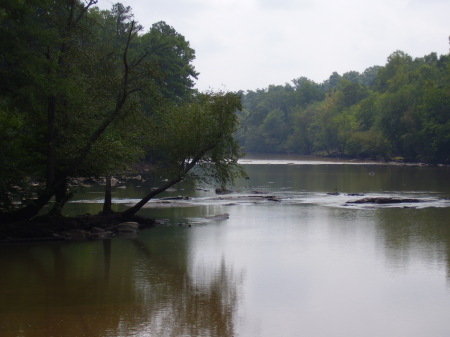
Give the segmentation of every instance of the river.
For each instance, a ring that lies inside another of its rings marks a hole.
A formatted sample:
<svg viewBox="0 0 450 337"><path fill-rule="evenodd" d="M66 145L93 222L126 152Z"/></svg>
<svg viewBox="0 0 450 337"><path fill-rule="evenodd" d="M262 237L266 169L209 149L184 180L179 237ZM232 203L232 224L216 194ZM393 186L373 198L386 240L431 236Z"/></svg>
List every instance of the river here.
<svg viewBox="0 0 450 337"><path fill-rule="evenodd" d="M238 180L229 195L216 195L212 186L181 184L160 197L186 196L190 198L177 200L153 200L140 214L159 219L161 224L132 236L119 236L110 240L0 245L0 337L82 336L97 337L134 336L138 337L159 336L281 337L310 336L321 337L450 336L450 167L411 165L382 165L374 163L331 161L295 157L255 158L242 160L250 179ZM101 210L102 191L99 186L86 187L67 207L68 214ZM151 186L149 182L130 182L115 187L113 196L116 209L122 209L142 196ZM366 197L394 197L420 199L419 203L391 204L356 204L348 203ZM229 217L212 217L226 213Z"/></svg>

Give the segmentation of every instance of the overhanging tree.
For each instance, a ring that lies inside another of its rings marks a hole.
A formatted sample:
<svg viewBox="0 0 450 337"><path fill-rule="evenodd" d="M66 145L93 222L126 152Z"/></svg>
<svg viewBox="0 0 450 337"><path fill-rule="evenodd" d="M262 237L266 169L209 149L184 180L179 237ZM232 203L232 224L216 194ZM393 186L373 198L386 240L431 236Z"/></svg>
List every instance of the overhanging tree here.
<svg viewBox="0 0 450 337"><path fill-rule="evenodd" d="M165 190L186 178L189 173L208 181L213 181L223 186L232 181L235 177L242 176L243 172L237 161L243 154L239 145L233 136L239 126L236 111L241 109L241 98L238 93L224 92L215 93L199 94L194 102L177 107L163 113L155 126L152 139L152 151L155 155L155 163L164 166L167 182L158 188L148 193L140 202L122 213L126 218L135 214L151 199Z"/></svg>

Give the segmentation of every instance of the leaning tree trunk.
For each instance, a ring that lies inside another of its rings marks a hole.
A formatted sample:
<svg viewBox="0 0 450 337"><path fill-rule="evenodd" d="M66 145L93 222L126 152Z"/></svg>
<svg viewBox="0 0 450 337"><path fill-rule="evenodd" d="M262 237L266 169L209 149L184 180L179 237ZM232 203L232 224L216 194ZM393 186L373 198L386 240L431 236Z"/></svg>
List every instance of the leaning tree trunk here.
<svg viewBox="0 0 450 337"><path fill-rule="evenodd" d="M168 182L166 184L159 188L150 192L135 205L132 207L123 212L122 211L122 216L126 218L129 218L133 216L150 200L157 195L163 192L169 188L182 180L184 178L181 176Z"/></svg>
<svg viewBox="0 0 450 337"><path fill-rule="evenodd" d="M48 214L51 216L61 216L62 214L62 210L66 203L69 201L70 197L68 190L68 186L67 179L65 179L64 182L56 186L55 191L55 202L51 210Z"/></svg>
<svg viewBox="0 0 450 337"><path fill-rule="evenodd" d="M172 186L181 181L182 181L187 174L208 151L214 148L216 145L215 143L199 152L188 164L183 164L178 176L175 178L169 181L165 184L159 188L150 192L135 205L121 213L125 218L129 218L133 216L150 200L157 195L163 192Z"/></svg>
<svg viewBox="0 0 450 337"><path fill-rule="evenodd" d="M108 175L107 177L106 175L106 183L105 188L104 201L102 213L103 215L107 215L112 214L112 176Z"/></svg>

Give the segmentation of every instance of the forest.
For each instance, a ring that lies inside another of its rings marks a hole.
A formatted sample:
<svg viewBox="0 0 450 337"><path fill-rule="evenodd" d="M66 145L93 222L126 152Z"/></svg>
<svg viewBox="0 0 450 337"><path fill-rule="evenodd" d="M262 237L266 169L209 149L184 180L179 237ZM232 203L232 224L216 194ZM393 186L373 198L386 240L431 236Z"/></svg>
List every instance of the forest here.
<svg viewBox="0 0 450 337"><path fill-rule="evenodd" d="M11 223L30 220L37 216L60 217L65 204L78 190L75 181L81 177L105 180L105 199L103 214L111 214L111 177L132 172L134 165L144 161L151 164L152 168L161 175L161 185L151 191L138 203L121 214L125 218L133 217L148 200L192 174L224 185L242 172L236 162L243 153L233 135L238 127L236 111L241 109L241 95L233 92L211 92L201 93L193 88L198 74L193 65L195 53L184 36L163 21L156 23L147 31L134 20L132 9L119 3L114 5L111 10L99 10L96 0L29 0L25 1L7 0L0 4L0 155L0 223Z"/></svg>
<svg viewBox="0 0 450 337"><path fill-rule="evenodd" d="M247 152L332 156L356 158L370 158L380 160L399 160L411 162L442 163L450 163L450 62L449 55L438 56L435 52L420 58L414 58L401 51L396 51L387 58L387 63L383 66L375 66L368 68L362 73L350 71L340 75L335 72L325 81L319 84L305 77L298 78L284 85L272 85L265 89L246 92L243 96L243 110L240 115L242 129L238 137Z"/></svg>

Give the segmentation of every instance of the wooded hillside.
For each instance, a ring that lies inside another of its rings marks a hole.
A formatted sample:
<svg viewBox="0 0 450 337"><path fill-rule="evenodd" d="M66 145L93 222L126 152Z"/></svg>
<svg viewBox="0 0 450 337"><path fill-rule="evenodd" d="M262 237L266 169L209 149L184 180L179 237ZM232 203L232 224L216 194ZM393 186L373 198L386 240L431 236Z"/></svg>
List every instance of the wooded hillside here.
<svg viewBox="0 0 450 337"><path fill-rule="evenodd" d="M396 51L388 57L386 65L368 68L362 73L351 71L340 75L335 72L327 80L320 84L303 77L293 80L291 84L269 86L265 89L246 92L244 96L244 111L241 115L243 129L239 139L247 152L328 155L385 159L396 157L409 161L420 161L434 163L450 163L450 56L433 53L420 58L414 58L401 51Z"/></svg>

